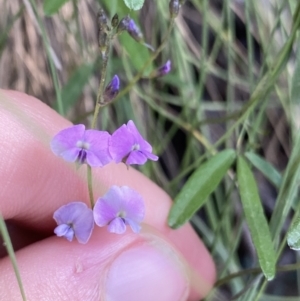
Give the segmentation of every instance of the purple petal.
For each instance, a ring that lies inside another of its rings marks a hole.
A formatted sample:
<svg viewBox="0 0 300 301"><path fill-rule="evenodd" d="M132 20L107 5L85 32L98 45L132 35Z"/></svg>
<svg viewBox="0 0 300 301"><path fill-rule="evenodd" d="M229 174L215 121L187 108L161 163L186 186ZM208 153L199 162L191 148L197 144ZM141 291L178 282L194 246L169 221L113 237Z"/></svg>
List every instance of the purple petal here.
<svg viewBox="0 0 300 301"><path fill-rule="evenodd" d="M129 132L133 135L134 139L134 142L140 145L141 146L143 146L143 150L145 148L150 148L149 151L152 151L152 148L150 144L146 141L144 139L139 132L134 123L132 120L129 120L127 124L127 128ZM145 144L143 143L146 142Z"/></svg>
<svg viewBox="0 0 300 301"><path fill-rule="evenodd" d="M80 243L86 243L89 239L91 235L94 226L93 211L89 208L88 208L86 204L82 202L73 202L59 208L59 209L55 211L53 217L59 226L60 225L65 224L71 226L74 231L75 236Z"/></svg>
<svg viewBox="0 0 300 301"><path fill-rule="evenodd" d="M149 159L155 161L156 161L160 158L159 157L151 153L152 152L148 152L144 150L143 149L143 154Z"/></svg>
<svg viewBox="0 0 300 301"><path fill-rule="evenodd" d="M130 225L131 228L134 233L139 233L141 228L141 226L136 222L130 219L126 218L125 217L125 222Z"/></svg>
<svg viewBox="0 0 300 301"><path fill-rule="evenodd" d="M118 76L116 75L115 74L111 81L106 87L104 93L104 103L107 103L111 101L116 97L119 92L120 86L120 81Z"/></svg>
<svg viewBox="0 0 300 301"><path fill-rule="evenodd" d="M119 187L117 186L112 186L108 192L101 198L98 199L94 207L94 215L95 223L100 227L108 225L108 231L120 234L125 232L125 226L124 221L131 226L132 230L136 233L138 233L140 229L139 223L144 219L145 213L145 207L143 199L136 191L126 186Z"/></svg>
<svg viewBox="0 0 300 301"><path fill-rule="evenodd" d="M112 134L112 135L109 142L109 151L114 161L117 163L121 162L131 151L134 144L135 144L135 140L133 136L128 130L126 125L124 124Z"/></svg>
<svg viewBox="0 0 300 301"><path fill-rule="evenodd" d="M130 165L131 164L135 164L142 165L146 163L147 159L146 155L139 151L132 151L126 160L126 164Z"/></svg>
<svg viewBox="0 0 300 301"><path fill-rule="evenodd" d="M105 165L111 162L112 158L109 152L109 147L108 149L109 143L110 135L109 133L105 131L91 130L87 130L85 133L84 138L85 143L89 144L89 148L85 150L87 154L86 160L89 165L93 167L100 167Z"/></svg>
<svg viewBox="0 0 300 301"><path fill-rule="evenodd" d="M142 197L139 193L127 186L123 186L119 188L121 189L123 194L122 197L123 205L122 209L126 212L126 219L129 219L135 222L140 223L144 219L145 213L145 208L144 201Z"/></svg>
<svg viewBox="0 0 300 301"><path fill-rule="evenodd" d="M80 148L74 147L76 148L71 148L65 151L61 152L60 156L65 160L69 162L75 162L78 158L80 152Z"/></svg>
<svg viewBox="0 0 300 301"><path fill-rule="evenodd" d="M167 74L171 71L171 62L169 59L164 65L158 68L157 72L157 76L163 76Z"/></svg>
<svg viewBox="0 0 300 301"><path fill-rule="evenodd" d="M108 224L114 219L116 218L118 214L122 207L122 192L119 186L112 186L106 194L102 197L98 199L94 207L93 211L95 223L100 227L102 227Z"/></svg>
<svg viewBox="0 0 300 301"><path fill-rule="evenodd" d="M126 226L122 218L117 217L110 222L108 226L108 231L112 233L121 234L123 234L126 230Z"/></svg>
<svg viewBox="0 0 300 301"><path fill-rule="evenodd" d="M65 224L61 224L54 229L54 233L59 237L60 237L64 236L67 240L72 241L74 237L74 231L70 225Z"/></svg>
<svg viewBox="0 0 300 301"><path fill-rule="evenodd" d="M75 148L77 147L77 142L81 140L83 136L85 131L85 127L83 124L79 124L63 130L54 136L51 142L51 149L53 153L59 156L62 156L62 153ZM64 160L68 160L68 155L65 155L67 159ZM71 156L72 161L73 160L73 156Z"/></svg>

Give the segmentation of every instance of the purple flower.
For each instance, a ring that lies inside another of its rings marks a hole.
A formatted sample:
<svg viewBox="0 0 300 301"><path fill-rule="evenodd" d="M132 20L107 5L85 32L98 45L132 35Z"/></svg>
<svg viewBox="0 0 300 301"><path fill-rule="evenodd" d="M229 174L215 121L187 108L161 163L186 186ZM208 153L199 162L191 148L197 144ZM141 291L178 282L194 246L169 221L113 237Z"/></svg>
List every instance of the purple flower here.
<svg viewBox="0 0 300 301"><path fill-rule="evenodd" d="M139 42L143 40L143 35L133 19L130 19L127 25L127 31L133 39Z"/></svg>
<svg viewBox="0 0 300 301"><path fill-rule="evenodd" d="M85 244L89 239L91 235L94 225L93 212L85 203L81 202L72 202L68 204L61 207L55 211L53 217L58 225L53 232L59 237L65 237L67 240L72 241L75 235L79 243Z"/></svg>
<svg viewBox="0 0 300 301"><path fill-rule="evenodd" d="M98 199L93 209L95 223L100 227L108 225L108 231L113 233L122 234L126 231L126 225L130 225L133 232L138 233L141 228L140 224L144 218L145 212L145 208L143 198L134 190L126 186L119 187L117 186L112 186L106 194L102 197Z"/></svg>
<svg viewBox="0 0 300 301"><path fill-rule="evenodd" d="M120 84L119 77L116 75L114 75L114 76L110 82L106 87L104 93L104 102L105 104L111 101L116 97L119 92L119 88Z"/></svg>
<svg viewBox="0 0 300 301"><path fill-rule="evenodd" d="M145 163L149 159L154 161L158 160L158 157L152 153L152 148L150 144L144 139L138 131L134 123L130 120L127 124L128 125L124 124L112 134L109 143L109 150L112 157L115 162L118 163L122 161L127 164L137 164L141 165Z"/></svg>
<svg viewBox="0 0 300 301"><path fill-rule="evenodd" d="M169 59L166 63L157 69L157 76L163 76L167 74L171 71L171 62Z"/></svg>
<svg viewBox="0 0 300 301"><path fill-rule="evenodd" d="M86 163L93 167L100 167L105 165L112 161L108 148L109 139L110 137L109 133L104 131L90 130L85 130L85 126L83 124L79 124L63 130L53 137L51 144L51 148L54 154L63 157L66 161L71 162L76 162L80 164Z"/></svg>

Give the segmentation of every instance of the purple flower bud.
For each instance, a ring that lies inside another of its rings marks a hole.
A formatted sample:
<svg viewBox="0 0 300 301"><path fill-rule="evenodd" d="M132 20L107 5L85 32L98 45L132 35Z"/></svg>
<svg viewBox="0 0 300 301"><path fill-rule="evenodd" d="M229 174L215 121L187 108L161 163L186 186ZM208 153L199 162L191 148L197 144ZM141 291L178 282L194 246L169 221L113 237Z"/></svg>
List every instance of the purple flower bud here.
<svg viewBox="0 0 300 301"><path fill-rule="evenodd" d="M143 40L143 35L140 30L135 23L133 19L130 19L128 23L127 30L131 37L138 42L144 41Z"/></svg>
<svg viewBox="0 0 300 301"><path fill-rule="evenodd" d="M58 134L54 136L51 142L51 148L54 154L61 157L65 160L69 162L76 162L80 164L86 163L93 167L100 167L105 165L111 162L112 160L108 149L108 145L110 137L109 133L104 131L90 130L85 130L85 126L82 124L72 126L59 132Z"/></svg>
<svg viewBox="0 0 300 301"><path fill-rule="evenodd" d="M163 76L167 74L171 71L171 62L169 59L165 64L158 68L157 72L157 76Z"/></svg>
<svg viewBox="0 0 300 301"><path fill-rule="evenodd" d="M108 231L114 233L119 234L123 234L126 230L126 225L130 226L133 232L138 233L141 228L140 224L144 218L145 214L145 207L143 199L136 191L126 186L119 187L117 186L112 186L106 194L98 199L94 207L93 213L95 222L99 227L108 226Z"/></svg>
<svg viewBox="0 0 300 301"><path fill-rule="evenodd" d="M119 92L120 84L119 77L116 75L114 75L112 79L108 85L106 87L104 93L104 104L106 104L111 101L116 97Z"/></svg>
<svg viewBox="0 0 300 301"><path fill-rule="evenodd" d="M127 31L129 20L130 22L130 18L131 17L127 16L123 18L122 18L118 25L117 29L117 33L120 33L124 31Z"/></svg>
<svg viewBox="0 0 300 301"><path fill-rule="evenodd" d="M54 229L54 233L59 237L64 237L71 242L75 236L79 243L85 244L89 239L91 235L94 225L93 212L85 203L81 202L72 202L68 204L61 207L54 212L53 218L57 222L58 226Z"/></svg>
<svg viewBox="0 0 300 301"><path fill-rule="evenodd" d="M124 124L112 134L109 143L109 151L113 159L116 163L123 162L126 164L137 164L141 165L146 163L147 159L157 161L158 157L152 153L152 148L150 144L144 139L138 131L133 121L131 120L126 124L128 125Z"/></svg>

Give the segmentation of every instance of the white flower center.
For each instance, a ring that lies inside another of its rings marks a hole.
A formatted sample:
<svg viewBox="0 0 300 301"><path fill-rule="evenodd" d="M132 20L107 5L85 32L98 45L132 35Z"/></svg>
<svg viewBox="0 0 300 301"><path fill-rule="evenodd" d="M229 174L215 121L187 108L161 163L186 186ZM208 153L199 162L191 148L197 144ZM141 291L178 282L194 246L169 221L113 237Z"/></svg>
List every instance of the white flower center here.
<svg viewBox="0 0 300 301"><path fill-rule="evenodd" d="M132 147L132 151L137 150L141 149L140 148L140 145L136 143L136 145L135 143Z"/></svg>
<svg viewBox="0 0 300 301"><path fill-rule="evenodd" d="M124 210L120 210L122 211L119 211L117 216L121 218L125 218L126 216L126 212Z"/></svg>
<svg viewBox="0 0 300 301"><path fill-rule="evenodd" d="M83 149L88 150L90 146L90 144L86 142L82 141L78 141L76 144L77 147Z"/></svg>

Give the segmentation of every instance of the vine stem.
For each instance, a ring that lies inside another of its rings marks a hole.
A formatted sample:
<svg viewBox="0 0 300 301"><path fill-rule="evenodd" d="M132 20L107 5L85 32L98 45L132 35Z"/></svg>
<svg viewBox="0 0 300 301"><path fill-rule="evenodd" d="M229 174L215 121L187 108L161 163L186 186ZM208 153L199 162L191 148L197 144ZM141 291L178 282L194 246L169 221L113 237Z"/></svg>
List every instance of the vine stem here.
<svg viewBox="0 0 300 301"><path fill-rule="evenodd" d="M103 105L103 98L105 86L105 83L107 67L108 62L111 43L112 37L112 31L110 31L107 38L107 46L104 53L102 56L103 60L102 65L100 78L100 82L98 90L95 108L92 122L91 127L91 129L95 129L97 124L97 120L100 110L100 109ZM95 203L94 200L93 190L92 175L92 168L88 164L87 169L87 175L88 189L91 207L92 208L93 208Z"/></svg>

